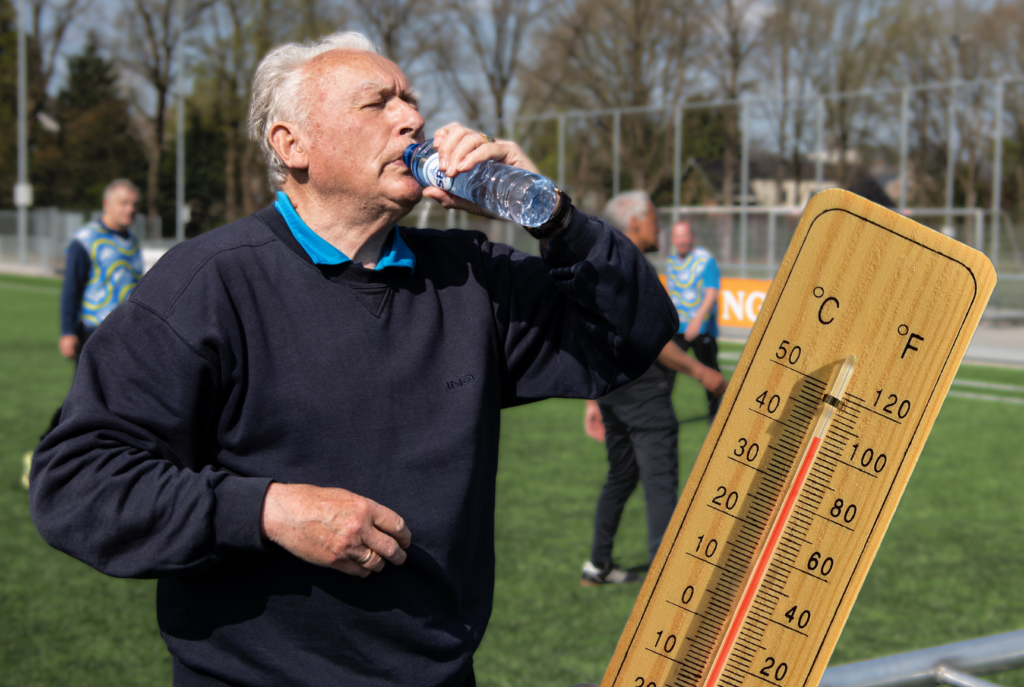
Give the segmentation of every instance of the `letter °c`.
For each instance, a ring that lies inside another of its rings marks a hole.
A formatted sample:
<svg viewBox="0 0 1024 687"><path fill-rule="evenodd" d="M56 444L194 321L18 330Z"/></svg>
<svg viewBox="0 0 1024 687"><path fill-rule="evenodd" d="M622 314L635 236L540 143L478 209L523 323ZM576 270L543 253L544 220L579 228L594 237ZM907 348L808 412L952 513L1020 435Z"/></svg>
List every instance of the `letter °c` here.
<svg viewBox="0 0 1024 687"><path fill-rule="evenodd" d="M836 309L840 308L839 301L833 297L829 297L824 300L819 308L818 317L820 323L827 325L834 321L834 316L826 320L823 315L824 308L831 300L835 305Z"/></svg>

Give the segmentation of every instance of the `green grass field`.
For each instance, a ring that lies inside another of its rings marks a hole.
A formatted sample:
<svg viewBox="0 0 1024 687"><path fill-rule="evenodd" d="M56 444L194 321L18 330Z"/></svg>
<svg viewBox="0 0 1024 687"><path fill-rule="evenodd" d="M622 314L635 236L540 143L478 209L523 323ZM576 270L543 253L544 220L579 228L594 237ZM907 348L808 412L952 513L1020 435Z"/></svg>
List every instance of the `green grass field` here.
<svg viewBox="0 0 1024 687"><path fill-rule="evenodd" d="M1024 485L1024 404L950 396L945 405L832 660L836 664L1024 628L1024 500L1019 496ZM21 455L32 447L66 392L73 370L56 352L58 281L0 276L0 553L0 684L17 686L170 685L170 661L155 624L155 582L109 579L43 544L28 517L27 492L20 485ZM475 663L480 684L564 687L600 679L639 588L582 588L578 583L580 566L589 553L593 510L605 471L603 447L582 434L583 401L551 400L504 413L497 518L497 585L494 614ZM964 366L953 392L1024 400L1024 370ZM646 564L642 493L629 502L615 553L626 568ZM686 476L704 438L706 423L696 422L680 427L681 473ZM704 397L695 384L680 377L675 399L679 418L700 415ZM1018 672L993 676L997 683L1024 687ZM1015 388L972 387L969 381ZM739 347L722 346L734 355Z"/></svg>

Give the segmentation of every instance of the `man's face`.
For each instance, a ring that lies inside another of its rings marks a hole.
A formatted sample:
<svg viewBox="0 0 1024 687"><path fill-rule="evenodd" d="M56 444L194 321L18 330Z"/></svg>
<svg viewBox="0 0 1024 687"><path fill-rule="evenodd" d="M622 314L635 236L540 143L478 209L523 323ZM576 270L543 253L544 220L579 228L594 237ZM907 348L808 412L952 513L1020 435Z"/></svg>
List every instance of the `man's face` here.
<svg viewBox="0 0 1024 687"><path fill-rule="evenodd" d="M418 111L414 95L406 78L397 65L372 53L356 50L334 50L316 57L307 66L308 119L307 126L310 142L308 175L312 186L325 195L344 195L372 212L379 210L409 209L421 199L422 190L402 160L403 151L413 142L422 142L424 121Z"/></svg>
<svg viewBox="0 0 1024 687"><path fill-rule="evenodd" d="M672 237L672 243L680 257L684 257L692 251L694 245L692 230L690 224L686 222L678 222L673 226Z"/></svg>
<svg viewBox="0 0 1024 687"><path fill-rule="evenodd" d="M110 227L118 230L122 230L130 226L135 220L138 197L136 192L127 187L119 186L112 190L103 200L104 217L106 221L116 226Z"/></svg>
<svg viewBox="0 0 1024 687"><path fill-rule="evenodd" d="M657 251L659 247L659 233L658 214L655 208L652 204L648 204L648 209L643 218L634 217L631 221L631 237L635 245L644 253L653 252Z"/></svg>

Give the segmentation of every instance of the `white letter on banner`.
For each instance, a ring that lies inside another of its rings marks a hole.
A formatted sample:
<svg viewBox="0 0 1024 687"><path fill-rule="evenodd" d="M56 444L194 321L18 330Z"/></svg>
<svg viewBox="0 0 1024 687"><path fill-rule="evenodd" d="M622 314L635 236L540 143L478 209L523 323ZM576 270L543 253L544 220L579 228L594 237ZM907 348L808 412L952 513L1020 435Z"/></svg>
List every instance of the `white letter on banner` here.
<svg viewBox="0 0 1024 687"><path fill-rule="evenodd" d="M765 293L759 292L752 292L746 300L745 309L745 313L747 318L751 324L755 322L759 313L765 297ZM757 302L756 309L754 306L755 300Z"/></svg>
<svg viewBox="0 0 1024 687"><path fill-rule="evenodd" d="M744 291L733 292L729 290L722 290L723 302L723 321L728 321L734 319L741 321L743 320L743 306L746 295Z"/></svg>

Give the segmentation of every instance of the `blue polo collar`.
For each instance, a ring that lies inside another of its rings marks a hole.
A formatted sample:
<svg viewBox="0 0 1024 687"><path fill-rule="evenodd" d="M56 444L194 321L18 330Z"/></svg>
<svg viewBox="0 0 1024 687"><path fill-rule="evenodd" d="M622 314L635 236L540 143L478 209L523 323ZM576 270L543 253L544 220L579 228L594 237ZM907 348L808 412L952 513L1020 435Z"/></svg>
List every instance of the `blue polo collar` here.
<svg viewBox="0 0 1024 687"><path fill-rule="evenodd" d="M352 260L313 231L298 215L285 192L278 191L274 207L282 215L294 237L314 263L320 265L339 265ZM376 265L375 272L388 267L402 267L411 271L415 269L416 259L395 226L382 249L381 256Z"/></svg>

